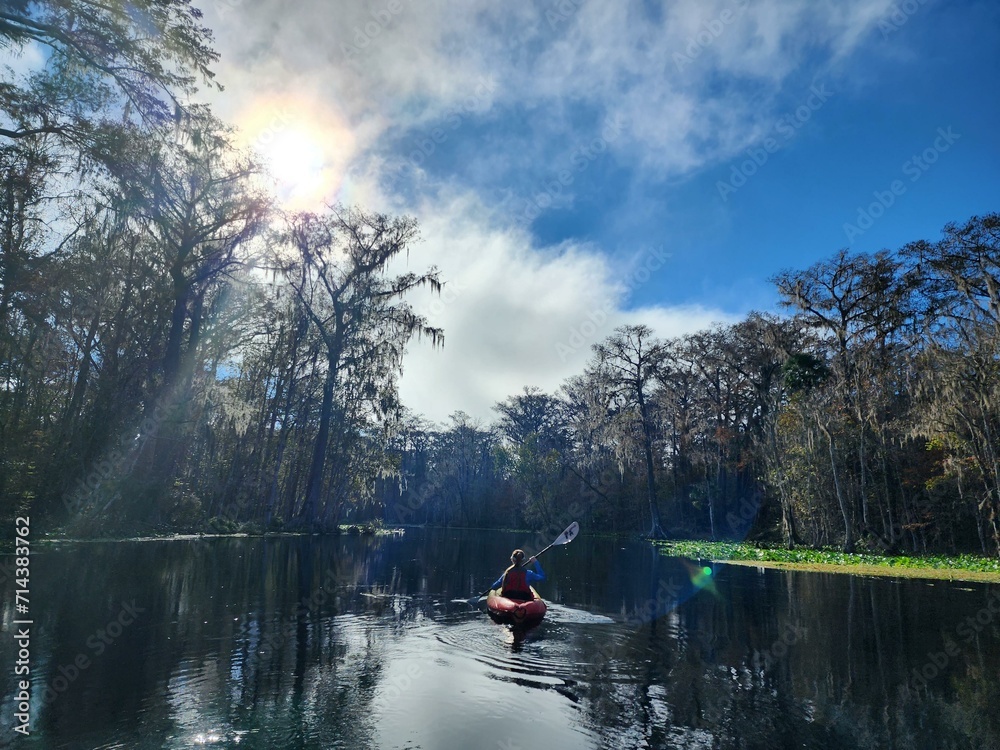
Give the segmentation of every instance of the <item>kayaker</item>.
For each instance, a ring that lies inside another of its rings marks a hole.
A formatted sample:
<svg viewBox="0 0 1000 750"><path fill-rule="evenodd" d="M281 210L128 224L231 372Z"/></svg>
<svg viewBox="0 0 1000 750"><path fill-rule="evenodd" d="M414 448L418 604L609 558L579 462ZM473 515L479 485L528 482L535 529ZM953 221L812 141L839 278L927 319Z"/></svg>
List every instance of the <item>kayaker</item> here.
<svg viewBox="0 0 1000 750"><path fill-rule="evenodd" d="M531 557L523 564L525 552L520 549L515 549L510 557L512 565L492 584L491 589L500 590L500 595L512 599L529 600L534 597L529 587L534 583L546 580L546 576L535 556ZM527 569L527 565L534 565L534 570Z"/></svg>

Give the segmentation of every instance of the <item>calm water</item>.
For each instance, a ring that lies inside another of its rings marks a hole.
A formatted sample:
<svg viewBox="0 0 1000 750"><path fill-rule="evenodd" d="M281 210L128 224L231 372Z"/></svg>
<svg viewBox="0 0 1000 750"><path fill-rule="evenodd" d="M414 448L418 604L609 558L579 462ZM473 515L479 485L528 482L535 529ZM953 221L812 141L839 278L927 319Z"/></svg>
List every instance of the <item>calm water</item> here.
<svg viewBox="0 0 1000 750"><path fill-rule="evenodd" d="M36 549L32 571L32 733L27 742L11 731L14 708L12 595L4 593L0 683L0 746L51 748L405 748L426 750L612 748L1000 748L1000 586L782 572L719 564L708 570L691 561L657 556L648 545L582 538L543 557L549 580L538 588L552 606L544 623L521 637L461 600L491 583L514 546L535 547L531 537L473 532L409 531L403 538L284 538L82 544Z"/></svg>

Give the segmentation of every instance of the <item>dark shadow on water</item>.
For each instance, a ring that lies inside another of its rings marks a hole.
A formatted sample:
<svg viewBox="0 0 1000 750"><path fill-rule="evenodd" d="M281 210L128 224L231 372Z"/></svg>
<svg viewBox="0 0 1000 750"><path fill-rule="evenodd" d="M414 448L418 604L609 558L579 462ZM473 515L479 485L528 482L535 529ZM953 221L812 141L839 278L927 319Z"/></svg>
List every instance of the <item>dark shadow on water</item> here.
<svg viewBox="0 0 1000 750"><path fill-rule="evenodd" d="M648 544L582 537L545 555L546 580L538 590L551 606L542 624L527 630L498 625L461 597L480 591L502 571L510 549L526 544L519 535L423 530L396 537L306 537L94 544L40 548L32 560L32 737L22 746L44 748L295 748L494 747L499 736L520 747L877 748L1000 748L1000 586L874 579L715 565L659 556ZM13 746L14 671L0 670L0 747ZM0 639L0 659L9 666L18 658L13 638ZM2 605L6 630L15 618L12 595ZM522 730L504 719L511 712L531 717Z"/></svg>

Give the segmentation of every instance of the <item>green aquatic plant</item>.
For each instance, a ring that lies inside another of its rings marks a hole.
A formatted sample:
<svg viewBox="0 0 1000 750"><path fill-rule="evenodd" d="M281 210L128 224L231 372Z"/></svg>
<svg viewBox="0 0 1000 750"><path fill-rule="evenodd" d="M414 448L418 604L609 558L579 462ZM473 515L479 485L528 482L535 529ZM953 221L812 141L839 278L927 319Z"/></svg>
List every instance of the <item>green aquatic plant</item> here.
<svg viewBox="0 0 1000 750"><path fill-rule="evenodd" d="M809 564L845 566L870 566L900 569L925 569L965 571L1000 574L1000 559L965 554L952 556L931 555L925 556L892 556L867 553L849 553L828 549L790 549L770 547L746 542L716 542L692 540L654 542L667 555L688 557L693 559L719 561L738 561Z"/></svg>

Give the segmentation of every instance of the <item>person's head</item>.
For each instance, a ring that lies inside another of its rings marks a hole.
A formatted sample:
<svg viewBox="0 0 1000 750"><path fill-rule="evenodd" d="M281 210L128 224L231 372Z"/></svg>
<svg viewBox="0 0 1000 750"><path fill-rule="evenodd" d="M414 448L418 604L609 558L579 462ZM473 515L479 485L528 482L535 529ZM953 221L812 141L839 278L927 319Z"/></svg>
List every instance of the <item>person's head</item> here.
<svg viewBox="0 0 1000 750"><path fill-rule="evenodd" d="M515 565L521 565L524 559L525 555L524 551L520 549L513 550L511 557L511 562Z"/></svg>

